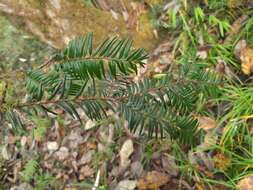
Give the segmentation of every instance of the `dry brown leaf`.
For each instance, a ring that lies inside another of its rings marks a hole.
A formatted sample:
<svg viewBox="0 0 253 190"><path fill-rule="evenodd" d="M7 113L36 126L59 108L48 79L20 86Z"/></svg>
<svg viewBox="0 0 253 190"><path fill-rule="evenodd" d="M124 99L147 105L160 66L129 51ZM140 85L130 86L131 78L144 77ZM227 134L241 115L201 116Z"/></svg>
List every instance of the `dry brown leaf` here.
<svg viewBox="0 0 253 190"><path fill-rule="evenodd" d="M5 145L1 147L0 152L1 153L0 158L2 157L4 160L7 160L11 159L12 156L9 150L7 149L9 148Z"/></svg>
<svg viewBox="0 0 253 190"><path fill-rule="evenodd" d="M230 36L232 35L236 35L240 30L245 21L249 18L249 16L245 14L244 14L241 16L233 22L231 29L232 30L230 30L228 35ZM235 0L237 1L239 0Z"/></svg>
<svg viewBox="0 0 253 190"><path fill-rule="evenodd" d="M244 178L238 182L237 187L239 190L252 190L253 188L253 175L251 175L249 176L245 178Z"/></svg>
<svg viewBox="0 0 253 190"><path fill-rule="evenodd" d="M208 132L206 135L205 133L204 142L199 146L203 148L207 148L214 145L215 145L218 139L218 135L216 133L212 132Z"/></svg>
<svg viewBox="0 0 253 190"><path fill-rule="evenodd" d="M246 41L247 40L241 39L236 45L234 49L234 53L236 57L240 59L241 63L241 68L242 72L246 75L250 75L252 73L253 69L253 48L249 47L249 46Z"/></svg>
<svg viewBox="0 0 253 190"><path fill-rule="evenodd" d="M59 147L58 143L55 141L50 141L48 142L47 143L47 149L50 151L54 151L58 149Z"/></svg>
<svg viewBox="0 0 253 190"><path fill-rule="evenodd" d="M13 186L13 187L9 189L11 190L27 190L32 189L32 186L30 184L26 183L21 183L21 184L17 186Z"/></svg>
<svg viewBox="0 0 253 190"><path fill-rule="evenodd" d="M156 171L151 171L153 172L148 172L146 176L143 178L139 179L137 183L137 187L141 190L156 190L160 187L164 185L170 181L170 176L166 174Z"/></svg>
<svg viewBox="0 0 253 190"><path fill-rule="evenodd" d="M205 186L203 184L197 183L195 184L196 190L206 190Z"/></svg>
<svg viewBox="0 0 253 190"><path fill-rule="evenodd" d="M85 130L89 130L95 127L96 126L96 122L90 119L86 122L85 126Z"/></svg>
<svg viewBox="0 0 253 190"><path fill-rule="evenodd" d="M89 151L84 153L80 160L78 161L78 165L84 165L91 162L94 154L95 154L95 150L89 150Z"/></svg>
<svg viewBox="0 0 253 190"><path fill-rule="evenodd" d="M253 49L249 47L244 48L241 52L240 56L241 64L241 69L244 74L247 75L251 74L253 70Z"/></svg>
<svg viewBox="0 0 253 190"><path fill-rule="evenodd" d="M189 162L201 171L204 172L209 175L209 171L213 171L214 169L214 164L213 160L210 155L210 154L207 153L202 151L202 150L197 151L199 152L195 152L189 151L188 156Z"/></svg>
<svg viewBox="0 0 253 190"><path fill-rule="evenodd" d="M246 40L243 39L239 41L238 42L235 47L234 49L234 53L236 57L236 58L240 59L241 53L247 46L247 44Z"/></svg>
<svg viewBox="0 0 253 190"><path fill-rule="evenodd" d="M217 127L217 124L215 120L209 117L203 116L199 116L201 117L197 117L199 125L198 128L200 129L204 129L202 130L208 131Z"/></svg>
<svg viewBox="0 0 253 190"><path fill-rule="evenodd" d="M115 190L134 190L136 187L136 181L132 180L122 180L124 181L120 181L116 187Z"/></svg>
<svg viewBox="0 0 253 190"><path fill-rule="evenodd" d="M87 149L96 149L97 148L97 144L94 142L87 142L86 147L87 145Z"/></svg>
<svg viewBox="0 0 253 190"><path fill-rule="evenodd" d="M69 134L67 138L66 138L69 144L69 147L72 149L78 148L78 147L82 142L83 144L84 139L81 134L82 132L83 131L79 128L75 128L77 129L72 130L70 134Z"/></svg>
<svg viewBox="0 0 253 190"><path fill-rule="evenodd" d="M65 160L69 155L69 149L66 147L62 147L56 152L55 153L56 157L60 160Z"/></svg>
<svg viewBox="0 0 253 190"><path fill-rule="evenodd" d="M119 153L120 155L120 166L123 167L124 167L130 164L129 156L133 153L134 149L132 140L131 139L127 139L129 140L126 140L122 146L122 147Z"/></svg>
<svg viewBox="0 0 253 190"><path fill-rule="evenodd" d="M163 170L170 174L172 176L177 176L179 172L178 166L176 165L175 161L175 157L168 154L163 154L161 158Z"/></svg>
<svg viewBox="0 0 253 190"><path fill-rule="evenodd" d="M79 180L83 180L87 177L92 177L92 175L96 172L94 170L87 165L86 165L82 167L81 168L79 171Z"/></svg>
<svg viewBox="0 0 253 190"><path fill-rule="evenodd" d="M134 177L138 177L138 179L141 175L143 171L143 164L142 166L141 162L137 161L135 163L134 161L131 165L131 175Z"/></svg>
<svg viewBox="0 0 253 190"><path fill-rule="evenodd" d="M207 58L208 57L209 49L211 48L203 46L199 48L196 55L198 58L203 60Z"/></svg>

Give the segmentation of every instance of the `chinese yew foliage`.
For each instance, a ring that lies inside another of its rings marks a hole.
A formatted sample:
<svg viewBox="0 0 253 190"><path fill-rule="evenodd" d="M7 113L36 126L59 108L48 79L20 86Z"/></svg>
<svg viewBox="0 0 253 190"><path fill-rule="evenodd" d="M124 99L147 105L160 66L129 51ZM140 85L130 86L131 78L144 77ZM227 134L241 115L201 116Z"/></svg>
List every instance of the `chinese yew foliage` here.
<svg viewBox="0 0 253 190"><path fill-rule="evenodd" d="M102 121L108 118L108 111L115 113L128 122L128 126L131 131L146 134L150 137L156 136L169 137L176 140L180 140L183 143L193 143L199 132L197 129L197 120L192 116L199 96L203 97L216 96L219 92L218 85L220 81L218 77L211 71L206 71L198 64L190 64L186 63L178 66L176 73L165 73L154 78L146 77L137 81L133 79L134 74L137 74L138 68L144 66L149 55L142 49L135 49L132 45L132 41L115 37L107 39L95 48L93 46L93 35L89 34L84 37L77 38L70 42L68 46L62 51L56 53L50 61L38 69L27 72L26 77L26 85L27 97L25 102L5 105L1 112L3 113L7 121L12 124L13 128L16 132L21 132L25 131L25 122L34 115L41 117L50 117L54 114L56 109L62 109L76 119L83 123L83 119L80 114L80 107L90 119Z"/></svg>

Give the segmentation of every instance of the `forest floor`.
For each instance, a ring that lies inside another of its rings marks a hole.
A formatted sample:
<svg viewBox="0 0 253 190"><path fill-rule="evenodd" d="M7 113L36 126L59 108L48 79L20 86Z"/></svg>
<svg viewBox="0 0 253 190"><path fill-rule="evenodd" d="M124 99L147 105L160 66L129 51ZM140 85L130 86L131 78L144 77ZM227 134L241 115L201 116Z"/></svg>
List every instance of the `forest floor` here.
<svg viewBox="0 0 253 190"><path fill-rule="evenodd" d="M156 49L152 51L146 67L141 70L139 78L143 76L158 77L164 73L172 72L176 66L185 62L190 62L206 69L216 72L223 80L218 97L206 99L200 97L193 114L198 120L198 128L202 131L199 143L195 146L189 146L173 140L156 138L152 139L132 133L126 126L108 125L98 126L96 122L88 119L82 128L79 121L74 121L69 115L59 111L59 116L52 122L47 119L35 118L34 122L38 127L28 126L26 134L18 135L12 132L9 126L1 127L0 148L0 189L24 190L33 189L39 190L48 189L79 190L91 189L105 190L109 189L116 190L175 190L179 189L194 190L221 190L232 189L249 190L253 189L253 91L252 83L253 59L253 3L249 1L227 1L211 0L202 2L195 1L179 3L165 3L165 1L148 1L149 18L154 28L154 36L165 36L164 40ZM33 63L43 64L43 57L48 57L54 50L10 26L0 38L0 70L3 77L6 70L26 69L36 67ZM134 27L138 26L139 11L144 7L142 3L136 3L134 11L126 23ZM7 21L0 17L0 22L7 26ZM0 93L3 83L0 76ZM13 50L13 46L20 47Z"/></svg>

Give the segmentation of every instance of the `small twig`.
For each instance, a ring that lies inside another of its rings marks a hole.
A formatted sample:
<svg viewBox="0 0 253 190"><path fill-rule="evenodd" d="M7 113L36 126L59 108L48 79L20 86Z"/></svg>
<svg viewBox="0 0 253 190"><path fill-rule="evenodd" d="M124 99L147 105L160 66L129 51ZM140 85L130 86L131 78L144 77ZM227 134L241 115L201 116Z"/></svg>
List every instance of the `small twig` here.
<svg viewBox="0 0 253 190"><path fill-rule="evenodd" d="M43 69L42 68L50 66L52 62L56 56L54 56L56 55L52 56L47 60L43 63L45 64L42 64L39 68L39 69Z"/></svg>
<svg viewBox="0 0 253 190"><path fill-rule="evenodd" d="M100 174L100 170L98 170L95 182L93 187L92 190L96 190L99 186Z"/></svg>

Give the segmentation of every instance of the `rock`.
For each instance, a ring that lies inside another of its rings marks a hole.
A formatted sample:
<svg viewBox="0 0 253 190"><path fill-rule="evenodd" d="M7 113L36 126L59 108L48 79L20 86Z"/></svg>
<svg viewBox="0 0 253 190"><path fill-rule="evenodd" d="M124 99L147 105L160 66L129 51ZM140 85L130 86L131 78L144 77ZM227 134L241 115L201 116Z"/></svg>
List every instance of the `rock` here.
<svg viewBox="0 0 253 190"><path fill-rule="evenodd" d="M148 13L145 13L139 21L139 26L138 30L128 30L122 15L116 20L114 19L111 13L112 12L122 11L122 7L118 7L112 6L113 10L104 11L88 5L82 0L75 0L71 1L67 0L45 0L41 1L35 0L0 0L0 13L2 13L10 19L19 28L23 28L36 36L44 42L58 49L62 49L70 40L77 36L84 35L89 32L94 32L95 40L100 41L111 35L129 36L133 39L137 47L144 47L151 50L156 44L156 40L153 35L153 29L151 24L148 19ZM109 0L110 4L115 5L120 5L119 1ZM130 7L130 1L124 1L127 7Z"/></svg>
<svg viewBox="0 0 253 190"><path fill-rule="evenodd" d="M137 182L133 180L122 180L124 181L120 181L116 187L115 190L134 190L136 187Z"/></svg>

